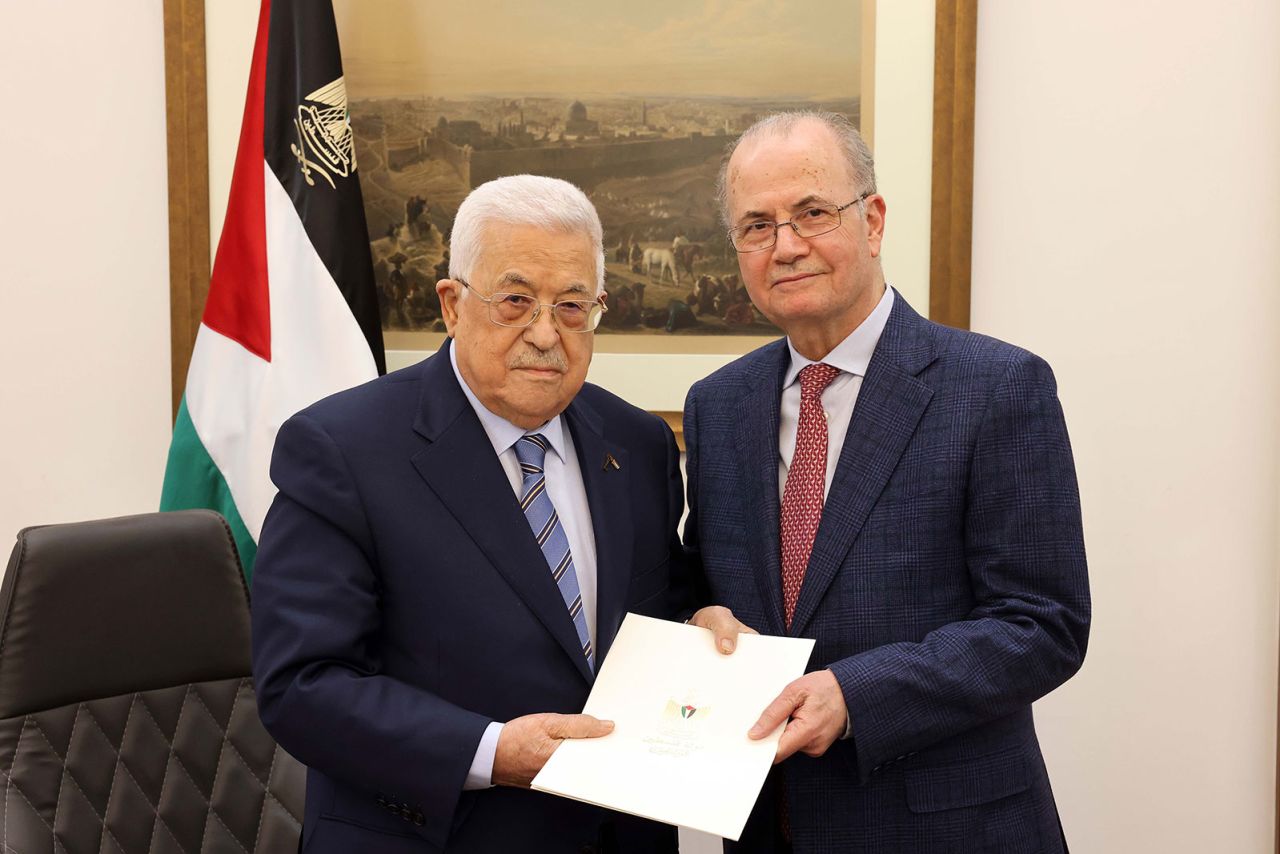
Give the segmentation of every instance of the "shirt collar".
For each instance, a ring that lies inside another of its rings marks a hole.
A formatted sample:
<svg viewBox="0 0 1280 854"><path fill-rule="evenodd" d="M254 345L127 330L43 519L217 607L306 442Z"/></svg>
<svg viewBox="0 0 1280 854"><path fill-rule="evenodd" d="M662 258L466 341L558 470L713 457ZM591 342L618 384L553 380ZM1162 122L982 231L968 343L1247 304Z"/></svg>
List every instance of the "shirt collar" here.
<svg viewBox="0 0 1280 854"><path fill-rule="evenodd" d="M869 363L887 322L894 300L894 290L886 285L885 292L877 305L864 321L820 361L844 372L864 377ZM787 388L795 382L801 369L815 362L798 353L788 337L787 342L790 353L790 364L784 377L783 388Z"/></svg>
<svg viewBox="0 0 1280 854"><path fill-rule="evenodd" d="M472 391L459 371L456 358L456 347L450 346L449 351L451 366L458 382L479 420L497 455L501 455L513 446L524 434L539 433L545 437L553 450L563 462L565 456L562 417L558 415L540 427L533 430L526 430L489 411Z"/></svg>

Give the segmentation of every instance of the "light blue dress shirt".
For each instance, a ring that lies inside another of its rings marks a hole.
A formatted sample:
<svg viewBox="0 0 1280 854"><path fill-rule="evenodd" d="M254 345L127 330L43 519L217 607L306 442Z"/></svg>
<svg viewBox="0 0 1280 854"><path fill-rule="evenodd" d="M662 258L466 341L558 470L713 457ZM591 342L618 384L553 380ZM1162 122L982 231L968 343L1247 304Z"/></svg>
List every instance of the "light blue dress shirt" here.
<svg viewBox="0 0 1280 854"><path fill-rule="evenodd" d="M569 544L583 602L583 610L593 648L598 648L596 635L597 557L589 507L581 471L570 431L565 429L562 417L558 415L540 427L526 431L488 410L472 392L458 369L455 348L450 346L449 355L455 376L489 439L518 500L522 491L523 479L514 445L525 433L541 433L551 446L544 462L547 492L558 514ZM492 786L492 768L503 722L492 721L485 730L468 773L464 789L480 789Z"/></svg>

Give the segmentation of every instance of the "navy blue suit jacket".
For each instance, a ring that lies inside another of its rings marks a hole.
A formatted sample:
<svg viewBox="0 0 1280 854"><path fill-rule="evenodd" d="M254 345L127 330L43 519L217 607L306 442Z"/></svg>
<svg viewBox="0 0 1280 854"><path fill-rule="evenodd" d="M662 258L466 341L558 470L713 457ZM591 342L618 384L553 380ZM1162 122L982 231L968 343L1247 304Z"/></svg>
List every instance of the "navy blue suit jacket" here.
<svg viewBox="0 0 1280 854"><path fill-rule="evenodd" d="M763 633L815 638L810 669L829 668L839 680L851 716L852 738L837 742L818 760L798 754L779 767L753 813L739 850L769 851L776 831L777 787L785 784L795 852L1058 852L1064 843L1032 720L1031 703L1076 673L1085 654L1090 608L1075 469L1052 372L1042 359L1006 343L928 322L897 297L861 387L789 631L784 628L780 580L778 450L781 382L790 357L784 340L764 346L693 386L684 413L690 514L685 530L687 551L701 560L707 597Z"/></svg>
<svg viewBox="0 0 1280 854"><path fill-rule="evenodd" d="M536 712L580 713L593 681L563 601L498 459L443 350L423 362L319 402L287 421L279 431L270 473L279 491L265 522L253 583L253 666L263 723L283 747L309 767L303 847L307 854L524 851L576 853L604 839L607 850L675 850L675 829L540 793L506 788L463 792L466 775L486 724ZM598 554L597 647L602 662L626 610L668 618L686 605L676 527L683 508L677 446L665 423L588 384L563 414L579 456Z"/></svg>

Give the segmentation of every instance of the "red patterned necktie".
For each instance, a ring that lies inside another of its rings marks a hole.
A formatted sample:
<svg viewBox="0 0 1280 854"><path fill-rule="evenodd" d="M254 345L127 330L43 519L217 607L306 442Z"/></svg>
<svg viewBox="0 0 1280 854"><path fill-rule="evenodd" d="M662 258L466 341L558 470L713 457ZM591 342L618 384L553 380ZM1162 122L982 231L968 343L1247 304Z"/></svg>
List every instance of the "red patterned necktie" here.
<svg viewBox="0 0 1280 854"><path fill-rule="evenodd" d="M795 449L788 471L782 501L780 527L782 562L782 586L786 627L790 627L823 510L828 450L828 433L825 413L821 404L822 393L841 371L824 363L813 363L799 371L801 394Z"/></svg>

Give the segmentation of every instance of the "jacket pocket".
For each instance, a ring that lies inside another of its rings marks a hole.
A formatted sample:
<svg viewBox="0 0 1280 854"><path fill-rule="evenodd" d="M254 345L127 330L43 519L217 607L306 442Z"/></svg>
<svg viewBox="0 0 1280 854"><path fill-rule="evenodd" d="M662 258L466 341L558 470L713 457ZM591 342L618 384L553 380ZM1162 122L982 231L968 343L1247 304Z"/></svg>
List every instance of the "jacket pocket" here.
<svg viewBox="0 0 1280 854"><path fill-rule="evenodd" d="M1030 787L1031 777L1024 754L1019 747L961 762L908 769L905 774L906 791L908 807L913 813L930 813L985 804L1023 792Z"/></svg>

